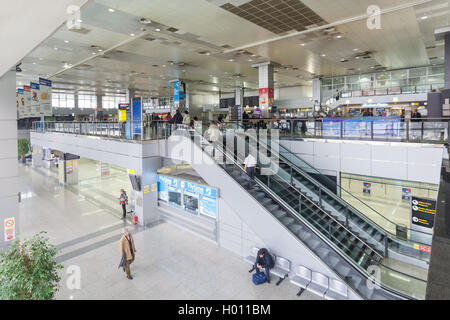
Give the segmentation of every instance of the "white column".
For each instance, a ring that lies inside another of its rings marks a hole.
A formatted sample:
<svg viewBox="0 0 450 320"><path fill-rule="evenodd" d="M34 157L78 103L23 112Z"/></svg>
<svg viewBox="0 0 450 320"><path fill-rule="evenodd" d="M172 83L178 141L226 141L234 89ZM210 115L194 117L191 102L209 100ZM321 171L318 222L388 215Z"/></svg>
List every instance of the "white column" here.
<svg viewBox="0 0 450 320"><path fill-rule="evenodd" d="M14 71L9 71L0 78L0 208L0 224L1 228L0 243L0 248L5 248L9 244L5 240L5 230L4 221L5 219L14 217L16 222L16 235L18 232L19 214L18 194L19 190L18 179L18 154L16 100L16 75Z"/></svg>
<svg viewBox="0 0 450 320"><path fill-rule="evenodd" d="M321 103L321 83L320 79L316 78L317 79L313 79L312 83L313 95L313 101L315 105Z"/></svg>

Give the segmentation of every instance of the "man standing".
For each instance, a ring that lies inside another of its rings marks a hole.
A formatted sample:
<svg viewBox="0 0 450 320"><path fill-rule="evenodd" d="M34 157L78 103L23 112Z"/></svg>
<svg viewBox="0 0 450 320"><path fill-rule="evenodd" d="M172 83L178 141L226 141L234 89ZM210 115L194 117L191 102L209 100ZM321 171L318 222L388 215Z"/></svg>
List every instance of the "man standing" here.
<svg viewBox="0 0 450 320"><path fill-rule="evenodd" d="M127 211L126 206L128 203L128 197L124 189L121 189L120 192L120 197L119 197L121 208L122 206L123 215L122 219L125 219L126 217Z"/></svg>
<svg viewBox="0 0 450 320"><path fill-rule="evenodd" d="M135 258L136 249L135 248L134 240L130 233L128 229L126 229L123 235L120 240L120 251L122 255L122 260L119 266L119 267L123 267L123 269L126 273L128 279L132 280L133 278L131 275L130 266L133 262Z"/></svg>
<svg viewBox="0 0 450 320"><path fill-rule="evenodd" d="M257 166L257 160L248 152L246 159L244 161L244 168L247 174L250 178L252 180L250 180L248 185L248 189L252 189L253 187L253 182L255 174L256 164Z"/></svg>

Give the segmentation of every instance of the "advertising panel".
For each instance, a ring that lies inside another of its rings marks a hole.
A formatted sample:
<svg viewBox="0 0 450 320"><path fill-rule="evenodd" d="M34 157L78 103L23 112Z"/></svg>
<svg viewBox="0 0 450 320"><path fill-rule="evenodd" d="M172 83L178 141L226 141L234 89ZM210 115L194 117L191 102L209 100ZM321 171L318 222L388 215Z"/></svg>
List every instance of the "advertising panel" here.
<svg viewBox="0 0 450 320"><path fill-rule="evenodd" d="M40 111L41 115L48 116L52 116L52 81L43 78L39 78L40 92Z"/></svg>
<svg viewBox="0 0 450 320"><path fill-rule="evenodd" d="M204 215L213 218L217 218L217 190L210 187L189 182L176 179L176 178L158 175L158 197L159 199L177 207L183 208L186 212L197 215Z"/></svg>
<svg viewBox="0 0 450 320"><path fill-rule="evenodd" d="M142 135L142 98L133 98L132 109L132 132L133 136L136 135Z"/></svg>
<svg viewBox="0 0 450 320"><path fill-rule="evenodd" d="M372 121L373 123L373 137L401 137L401 117L350 117L348 118L345 117L341 118L323 118L323 135L328 137L331 136L339 136L341 129L341 121L342 123L343 136L348 137L371 137L372 133Z"/></svg>
<svg viewBox="0 0 450 320"><path fill-rule="evenodd" d="M19 119L23 119L24 118L25 108L25 103L24 90L22 89L18 89L17 95L18 109L18 113Z"/></svg>
<svg viewBox="0 0 450 320"><path fill-rule="evenodd" d="M40 117L41 113L40 114L41 109L40 98L40 87L39 83L32 83L34 82L30 83L31 93L31 117Z"/></svg>
<svg viewBox="0 0 450 320"><path fill-rule="evenodd" d="M12 217L4 220L4 241L7 242L11 241L15 239L15 219L16 218Z"/></svg>
<svg viewBox="0 0 450 320"><path fill-rule="evenodd" d="M30 86L24 86L24 117L27 118L32 116L31 109L31 90Z"/></svg>

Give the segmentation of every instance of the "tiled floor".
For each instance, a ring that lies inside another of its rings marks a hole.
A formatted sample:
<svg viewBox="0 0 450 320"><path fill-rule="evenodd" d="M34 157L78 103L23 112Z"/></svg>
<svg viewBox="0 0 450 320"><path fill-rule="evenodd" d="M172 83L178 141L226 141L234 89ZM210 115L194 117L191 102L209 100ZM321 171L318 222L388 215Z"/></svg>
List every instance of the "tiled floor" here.
<svg viewBox="0 0 450 320"><path fill-rule="evenodd" d="M238 256L214 244L167 223L162 223L143 230L119 219L121 213L116 198L119 189L127 185L126 172L119 170L113 170L111 178L99 179L98 170L96 163L82 159L79 168L80 185L67 188L60 187L56 178L56 173L45 169L36 170L26 166L20 166L21 188L24 198L20 206L20 237L27 237L44 230L48 232L48 237L61 251L57 258L65 268L61 272L62 280L57 299L205 299L221 299L225 300L240 299L260 300L269 299L291 299L308 300L321 298L305 291L300 298L296 297L297 288L286 280L278 288L274 282L255 287L248 272L249 266ZM134 236L137 250L136 260L131 267L134 280L126 279L124 272L118 268L120 257L118 241L125 227L128 227ZM76 266L80 267L81 285L80 290L70 290L66 281L73 279L67 275L68 266Z"/></svg>

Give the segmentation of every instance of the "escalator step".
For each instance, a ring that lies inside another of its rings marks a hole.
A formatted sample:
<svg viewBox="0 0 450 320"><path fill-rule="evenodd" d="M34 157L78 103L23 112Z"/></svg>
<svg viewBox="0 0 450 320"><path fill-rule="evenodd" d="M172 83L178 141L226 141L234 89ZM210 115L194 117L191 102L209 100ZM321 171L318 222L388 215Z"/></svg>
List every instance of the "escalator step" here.
<svg viewBox="0 0 450 320"><path fill-rule="evenodd" d="M297 233L301 231L305 228L302 225L295 223L293 224L291 224L288 228L295 234L299 234Z"/></svg>
<svg viewBox="0 0 450 320"><path fill-rule="evenodd" d="M296 219L289 217L285 217L281 219L281 221L284 225L288 227L289 226L296 221L294 220Z"/></svg>

